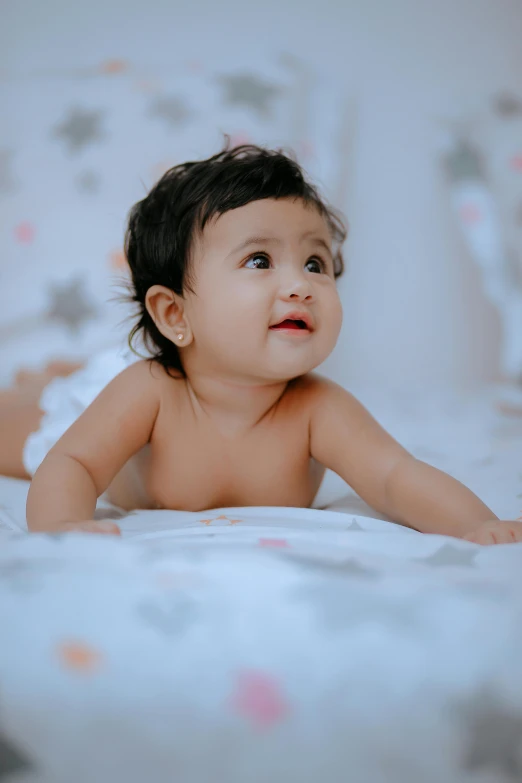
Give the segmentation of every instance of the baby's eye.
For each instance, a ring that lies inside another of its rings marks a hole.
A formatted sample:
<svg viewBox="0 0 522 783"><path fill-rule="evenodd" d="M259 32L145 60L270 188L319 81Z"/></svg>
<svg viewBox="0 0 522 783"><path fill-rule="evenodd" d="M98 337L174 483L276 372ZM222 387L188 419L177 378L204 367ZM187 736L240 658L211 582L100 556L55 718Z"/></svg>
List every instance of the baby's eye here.
<svg viewBox="0 0 522 783"><path fill-rule="evenodd" d="M250 262L255 261L260 259L262 263L266 263L268 266L261 266L256 263L254 267L248 267L251 268L268 268L270 262L268 257L264 254L260 253L257 253L252 256L244 263L246 267Z"/></svg>
<svg viewBox="0 0 522 783"><path fill-rule="evenodd" d="M310 264L314 264L318 270L311 270L314 271L325 272L326 270L326 266L324 262L320 259L318 258L312 258L307 261L307 267L309 263Z"/></svg>

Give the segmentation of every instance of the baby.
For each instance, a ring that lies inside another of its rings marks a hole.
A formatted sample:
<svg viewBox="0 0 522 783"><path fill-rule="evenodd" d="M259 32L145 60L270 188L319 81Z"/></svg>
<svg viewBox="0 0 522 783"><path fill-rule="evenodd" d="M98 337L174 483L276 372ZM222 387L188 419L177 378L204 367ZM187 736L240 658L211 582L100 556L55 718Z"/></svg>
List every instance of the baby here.
<svg viewBox="0 0 522 783"><path fill-rule="evenodd" d="M134 359L106 385L50 449L33 476L27 503L27 520L30 531L73 530L120 533L115 523L93 521L97 500L102 495L124 509L147 508L199 511L219 507L259 505L310 507L327 467L337 473L372 507L390 519L422 532L449 535L484 544L522 541L522 524L500 520L470 490L448 475L415 458L394 440L348 390L312 371L331 354L340 333L343 312L335 282L344 269L341 248L346 233L341 220L306 179L298 164L279 152L244 144L206 159L173 167L131 211L124 244L131 275L132 297L140 312L128 342L140 336L153 357ZM21 387L18 397L8 391L0 401L0 414L9 429L10 458L3 460L3 473L27 476L22 455L28 434L39 428L39 402Z"/></svg>

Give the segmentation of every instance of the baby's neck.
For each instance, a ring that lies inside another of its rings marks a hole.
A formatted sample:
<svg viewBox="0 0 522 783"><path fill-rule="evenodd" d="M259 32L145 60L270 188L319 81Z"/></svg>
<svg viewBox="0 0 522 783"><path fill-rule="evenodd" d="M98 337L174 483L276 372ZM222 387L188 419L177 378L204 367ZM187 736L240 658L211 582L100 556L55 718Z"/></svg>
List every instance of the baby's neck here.
<svg viewBox="0 0 522 783"><path fill-rule="evenodd" d="M256 426L273 410L288 386L289 381L269 382L262 384L247 381L241 382L222 377L198 374L186 378L187 390L196 413L208 418L227 434L232 435L251 430Z"/></svg>

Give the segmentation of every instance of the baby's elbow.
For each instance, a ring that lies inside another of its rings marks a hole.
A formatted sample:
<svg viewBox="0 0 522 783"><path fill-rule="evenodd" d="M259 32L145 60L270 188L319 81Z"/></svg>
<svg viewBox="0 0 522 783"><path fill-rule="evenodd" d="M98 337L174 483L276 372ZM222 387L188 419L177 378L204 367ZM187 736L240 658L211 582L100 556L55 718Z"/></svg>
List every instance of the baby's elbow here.
<svg viewBox="0 0 522 783"><path fill-rule="evenodd" d="M84 459L75 454L63 449L57 443L48 453L34 474L29 491L29 493L39 492L42 486L54 487L58 481L61 488L76 482L84 483L86 481L91 484L98 498L105 490L99 478L97 479Z"/></svg>
<svg viewBox="0 0 522 783"><path fill-rule="evenodd" d="M99 498L106 490L109 482L100 471L95 471L90 465L88 460L81 456L67 451L62 451L61 456L69 461L74 468L75 471L84 473L92 483L96 493L96 497Z"/></svg>

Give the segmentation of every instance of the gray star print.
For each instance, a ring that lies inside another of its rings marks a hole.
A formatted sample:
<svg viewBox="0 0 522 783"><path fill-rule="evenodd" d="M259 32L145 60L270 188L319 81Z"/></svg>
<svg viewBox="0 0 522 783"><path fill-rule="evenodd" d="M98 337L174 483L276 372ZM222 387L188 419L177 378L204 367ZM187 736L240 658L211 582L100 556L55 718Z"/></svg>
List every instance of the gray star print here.
<svg viewBox="0 0 522 783"><path fill-rule="evenodd" d="M414 622L414 609L410 606L402 606L386 600L381 596L363 595L355 590L353 582L348 583L343 579L334 578L327 580L318 580L292 590L293 599L304 603L313 608L316 618L323 629L329 632L341 632L353 629L354 626L375 623L381 625L405 628L410 628Z"/></svg>
<svg viewBox="0 0 522 783"><path fill-rule="evenodd" d="M230 105L241 106L254 110L260 118L268 118L273 114L272 109L273 98L281 92L281 87L261 81L258 77L246 74L239 74L219 77L219 80L225 89L224 102Z"/></svg>
<svg viewBox="0 0 522 783"><path fill-rule="evenodd" d="M98 141L106 136L100 128L100 122L104 112L100 111L87 111L76 107L70 110L68 118L54 129L53 135L64 140L68 147L70 153L78 153L85 147Z"/></svg>
<svg viewBox="0 0 522 783"><path fill-rule="evenodd" d="M77 332L79 325L96 314L95 308L89 303L84 292L81 280L75 280L74 282L53 286L50 293L51 301L47 316L49 319L58 321L64 323L73 332Z"/></svg>
<svg viewBox="0 0 522 783"><path fill-rule="evenodd" d="M195 603L185 595L179 592L172 596L160 597L154 601L150 600L142 603L137 607L137 613L146 624L165 635L179 635L184 633L194 620L195 608Z"/></svg>
<svg viewBox="0 0 522 783"><path fill-rule="evenodd" d="M522 101L517 95L511 95L506 93L495 96L493 104L497 113L506 118L519 117L522 113Z"/></svg>
<svg viewBox="0 0 522 783"><path fill-rule="evenodd" d="M364 532L364 528L360 526L355 518L352 518L352 522L350 526L346 528L348 530L354 532Z"/></svg>
<svg viewBox="0 0 522 783"><path fill-rule="evenodd" d="M474 562L477 552L471 549L456 547L450 544L445 544L429 557L423 558L414 558L418 561L432 567L457 566L474 567Z"/></svg>
<svg viewBox="0 0 522 783"><path fill-rule="evenodd" d="M175 97L163 97L155 99L151 104L149 111L149 115L157 117L162 120L172 129L181 126L187 122L192 114L183 99Z"/></svg>
<svg viewBox="0 0 522 783"><path fill-rule="evenodd" d="M333 575L356 577L360 579L373 581L377 579L379 572L376 570L362 565L354 558L339 559L335 560L329 557L323 557L305 554L297 552L283 550L277 552L280 556L306 568L307 572L313 570Z"/></svg>
<svg viewBox="0 0 522 783"><path fill-rule="evenodd" d="M31 766L28 761L13 745L0 735L0 779L7 775L11 779L11 774L29 770Z"/></svg>
<svg viewBox="0 0 522 783"><path fill-rule="evenodd" d="M84 171L76 178L76 184L79 191L85 193L90 194L98 192L100 187L100 177L93 171Z"/></svg>
<svg viewBox="0 0 522 783"><path fill-rule="evenodd" d="M3 590L6 586L17 593L27 594L41 591L46 575L55 573L59 569L60 563L52 558L45 560L39 560L37 568L31 562L20 559L14 559L3 561L0 565L0 584Z"/></svg>
<svg viewBox="0 0 522 783"><path fill-rule="evenodd" d="M467 719L468 746L466 750L464 761L465 768L471 771L486 770L500 772L507 783L520 783L522 779L522 711L515 712L494 695L490 689L483 689L461 711Z"/></svg>

